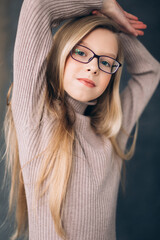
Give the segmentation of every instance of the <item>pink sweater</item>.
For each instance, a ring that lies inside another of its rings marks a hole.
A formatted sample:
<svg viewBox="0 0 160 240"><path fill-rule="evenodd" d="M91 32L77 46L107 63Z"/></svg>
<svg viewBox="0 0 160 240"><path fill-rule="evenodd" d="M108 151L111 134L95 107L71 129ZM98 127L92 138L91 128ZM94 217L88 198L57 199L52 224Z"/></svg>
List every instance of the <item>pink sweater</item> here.
<svg viewBox="0 0 160 240"><path fill-rule="evenodd" d="M40 106L40 101L45 88L45 83L46 57L52 45L52 37L51 28L57 26L58 21L75 16L86 15L93 9L101 9L102 5L102 0L36 0L24 0L19 21L14 53L14 83L12 103L12 110L18 138L20 162L23 169L23 174L28 208L29 230L29 240L60 240L56 233L47 200L47 194L38 204L37 212L34 211L35 207L33 202L34 184L36 180L41 159L37 159L26 165L26 163L44 150L48 143L51 131L54 127L54 120L45 109L38 111ZM115 154L111 143L109 139L105 139L105 143L103 146L101 136L97 136L90 127L90 118L84 115L84 111L88 104L77 101L69 97L69 101L74 107L76 114L76 143L72 177L68 188L63 219L64 227L69 237L69 240L116 240L115 222L117 197L119 185L122 160ZM124 50L126 64L131 77L127 85L121 94L121 98L123 113L123 126L129 134L158 85L160 76L159 72L159 64L145 48L135 37L121 34L121 38ZM120 131L118 138L120 146L124 148L128 138Z"/></svg>

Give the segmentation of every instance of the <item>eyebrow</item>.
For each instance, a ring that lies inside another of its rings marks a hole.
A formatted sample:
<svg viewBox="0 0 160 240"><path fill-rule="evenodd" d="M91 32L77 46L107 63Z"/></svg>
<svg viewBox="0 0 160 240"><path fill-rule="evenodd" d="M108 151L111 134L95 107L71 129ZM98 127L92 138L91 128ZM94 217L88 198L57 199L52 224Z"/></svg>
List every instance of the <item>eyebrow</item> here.
<svg viewBox="0 0 160 240"><path fill-rule="evenodd" d="M111 53L106 53L99 55L101 56L105 55L103 56L109 56L115 59L116 59L117 55L116 57L115 54ZM84 46L88 47L89 48L90 48L86 42L82 41L78 43L81 44L81 43L85 45ZM92 51L93 51L93 50L92 49Z"/></svg>

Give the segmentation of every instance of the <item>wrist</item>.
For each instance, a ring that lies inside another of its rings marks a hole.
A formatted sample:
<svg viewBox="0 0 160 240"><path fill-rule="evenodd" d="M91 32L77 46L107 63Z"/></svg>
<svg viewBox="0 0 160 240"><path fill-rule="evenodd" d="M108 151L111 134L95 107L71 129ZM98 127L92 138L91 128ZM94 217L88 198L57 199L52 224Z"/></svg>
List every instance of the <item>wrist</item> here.
<svg viewBox="0 0 160 240"><path fill-rule="evenodd" d="M117 1L113 0L104 0L103 2L102 9L100 11L104 14L109 16L110 14L111 12L112 14L114 7L115 9L115 2Z"/></svg>

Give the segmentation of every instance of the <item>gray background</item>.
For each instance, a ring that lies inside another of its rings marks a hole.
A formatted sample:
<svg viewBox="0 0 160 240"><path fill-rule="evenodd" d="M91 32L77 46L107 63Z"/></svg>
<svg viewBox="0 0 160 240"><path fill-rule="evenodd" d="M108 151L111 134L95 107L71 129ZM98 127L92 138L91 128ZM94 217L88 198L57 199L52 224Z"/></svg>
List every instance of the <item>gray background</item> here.
<svg viewBox="0 0 160 240"><path fill-rule="evenodd" d="M139 130L135 155L130 161L126 163L127 172L126 177L126 193L123 195L120 187L118 199L116 227L117 229L117 240L145 240L160 239L160 162L160 109L160 87L159 85L151 100L147 106L140 119L139 126ZM2 128L5 111L7 89L12 81L13 68L13 50L17 26L18 18L22 1L20 0L0 0L0 130L0 147L1 151L0 158L0 178L1 186L4 173L4 160L2 160L2 155L4 152L4 142ZM130 12L139 17L142 21L148 25L144 37L139 37L140 41L144 44L156 59L160 60L160 23L159 10L160 4L158 0L151 1L147 0L132 0L128 1L124 0L119 0L119 2L125 10ZM8 240L13 227L13 221L11 218L5 223L6 214L8 209L7 205L8 189L8 183L6 183L6 187L0 191L0 240ZM123 88L127 81L129 76L124 67L124 69L121 84L121 88Z"/></svg>

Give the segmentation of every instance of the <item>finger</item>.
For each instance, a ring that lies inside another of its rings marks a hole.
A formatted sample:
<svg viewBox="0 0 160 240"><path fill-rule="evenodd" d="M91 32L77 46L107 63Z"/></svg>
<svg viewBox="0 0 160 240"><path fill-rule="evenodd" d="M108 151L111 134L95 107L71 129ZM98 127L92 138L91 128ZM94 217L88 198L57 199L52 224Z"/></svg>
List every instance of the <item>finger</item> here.
<svg viewBox="0 0 160 240"><path fill-rule="evenodd" d="M124 10L124 15L129 19L138 20L138 17L125 11Z"/></svg>
<svg viewBox="0 0 160 240"><path fill-rule="evenodd" d="M122 30L123 27L124 31L124 32L129 33L135 36L137 36L137 34L135 30L132 26L128 20L129 17L130 20L130 18L134 20L138 20L139 19L135 16L131 14L130 14L123 10L123 9L118 3L117 1L116 3L118 9L119 15L120 16L113 16L116 18L114 19L120 26ZM119 21L121 18L121 22ZM126 17L127 14L128 17ZM120 13L119 11L120 8Z"/></svg>
<svg viewBox="0 0 160 240"><path fill-rule="evenodd" d="M137 33L136 38L139 34L139 36L143 36L144 34L144 32L140 30L136 30L136 35ZM126 29L123 27L122 27L119 29L123 32L128 34L128 30L127 32Z"/></svg>
<svg viewBox="0 0 160 240"><path fill-rule="evenodd" d="M128 20L133 27L135 26L139 28L143 28L143 29L147 28L147 25L140 21L130 20Z"/></svg>
<svg viewBox="0 0 160 240"><path fill-rule="evenodd" d="M121 12L122 10L124 14L127 18L135 20L138 20L138 17L134 15L129 13L124 10L123 9L118 3L117 1L116 3L121 10Z"/></svg>
<svg viewBox="0 0 160 240"><path fill-rule="evenodd" d="M139 24L133 23L131 24L134 29L146 29L147 27L147 25L143 24Z"/></svg>
<svg viewBox="0 0 160 240"><path fill-rule="evenodd" d="M131 23L144 24L142 21L135 20L129 19L127 20Z"/></svg>
<svg viewBox="0 0 160 240"><path fill-rule="evenodd" d="M134 28L134 29L138 30L136 29L146 29L147 27L146 26L142 26L132 25Z"/></svg>
<svg viewBox="0 0 160 240"><path fill-rule="evenodd" d="M101 16L105 16L105 15L96 10L92 11L93 16L94 15Z"/></svg>
<svg viewBox="0 0 160 240"><path fill-rule="evenodd" d="M139 30L137 30L138 35L143 36L144 34L144 32Z"/></svg>
<svg viewBox="0 0 160 240"><path fill-rule="evenodd" d="M96 14L95 15L99 12L97 10L93 10L92 13L92 14Z"/></svg>
<svg viewBox="0 0 160 240"><path fill-rule="evenodd" d="M135 36L137 36L137 32L136 31L132 25L133 24L130 24L128 20L124 18L122 18L120 23L119 21L120 28L122 29L123 27L124 31L124 32L129 33ZM118 20L117 21L118 23Z"/></svg>

